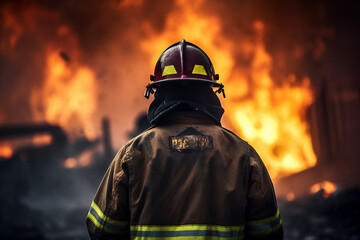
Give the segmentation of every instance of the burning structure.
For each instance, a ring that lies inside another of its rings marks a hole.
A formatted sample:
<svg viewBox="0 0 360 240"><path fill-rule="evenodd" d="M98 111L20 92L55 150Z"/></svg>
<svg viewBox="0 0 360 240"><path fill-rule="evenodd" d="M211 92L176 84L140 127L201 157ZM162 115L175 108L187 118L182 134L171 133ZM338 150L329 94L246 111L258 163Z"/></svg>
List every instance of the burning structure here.
<svg viewBox="0 0 360 240"><path fill-rule="evenodd" d="M160 52L167 46L184 38L207 50L224 85L227 97L222 103L226 109L223 125L245 139L259 151L274 181L278 195L293 200L308 194L313 185L324 188L326 180L344 188L360 185L358 170L360 166L358 159L360 142L359 115L359 69L357 65L359 34L356 30L359 25L358 11L360 7L356 0L343 3L322 0L314 2L276 0L272 1L195 1L181 0L152 2L145 0L115 0L80 2L39 0L35 1L1 1L0 6L0 111L1 137L10 131L9 124L36 124L47 122L41 127L52 129L33 141L41 144L65 141L72 146L80 139L94 144L102 133L101 122L103 116L109 116L112 128L111 137L117 149L126 141L137 116L146 110L149 103L142 97L145 85ZM19 143L0 138L0 158L5 167L19 151ZM94 154L85 154L81 158L65 157L61 158L60 168L87 165ZM107 142L107 159L111 155ZM58 161L50 157L46 157L47 161ZM21 129L22 134L29 130Z"/></svg>

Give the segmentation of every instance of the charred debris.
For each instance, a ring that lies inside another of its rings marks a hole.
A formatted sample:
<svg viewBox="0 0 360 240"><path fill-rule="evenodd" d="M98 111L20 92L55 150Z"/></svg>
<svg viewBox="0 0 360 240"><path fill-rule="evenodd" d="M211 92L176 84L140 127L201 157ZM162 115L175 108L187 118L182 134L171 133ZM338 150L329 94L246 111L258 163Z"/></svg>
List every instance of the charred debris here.
<svg viewBox="0 0 360 240"><path fill-rule="evenodd" d="M103 137L91 140L84 137L80 137L70 140L67 134L61 127L47 123L39 124L17 125L0 126L0 142L11 142L17 145L9 158L0 157L0 177L2 184L0 192L1 201L0 208L1 213L0 222L0 239L86 239L86 232L84 221L89 205L98 185L114 154L111 146L109 120L103 119ZM75 161L83 157L89 158L82 166L70 165L65 164L68 159ZM46 136L52 140L41 144L34 142L34 136Z"/></svg>

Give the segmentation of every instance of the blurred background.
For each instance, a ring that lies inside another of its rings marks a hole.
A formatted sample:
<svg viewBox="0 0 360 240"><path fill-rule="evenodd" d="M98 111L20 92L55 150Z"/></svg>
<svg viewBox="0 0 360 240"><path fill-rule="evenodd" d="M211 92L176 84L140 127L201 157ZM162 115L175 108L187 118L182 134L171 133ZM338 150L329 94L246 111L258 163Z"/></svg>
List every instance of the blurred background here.
<svg viewBox="0 0 360 240"><path fill-rule="evenodd" d="M0 0L0 177L2 184L0 192L0 239L88 239L85 224L88 209L101 179L113 157L123 144L149 126L145 115L152 98L148 101L143 96L158 57L169 45L184 39L197 45L208 54L225 87L226 99L220 98L225 111L222 124L255 147L264 161L273 180L285 229L285 239L360 239L360 110L359 98L360 86L359 48L360 38L360 1L354 0L341 1L329 0L302 1L266 0L217 1L213 0L190 0L154 1L146 0L64 1L56 0L12 1Z"/></svg>

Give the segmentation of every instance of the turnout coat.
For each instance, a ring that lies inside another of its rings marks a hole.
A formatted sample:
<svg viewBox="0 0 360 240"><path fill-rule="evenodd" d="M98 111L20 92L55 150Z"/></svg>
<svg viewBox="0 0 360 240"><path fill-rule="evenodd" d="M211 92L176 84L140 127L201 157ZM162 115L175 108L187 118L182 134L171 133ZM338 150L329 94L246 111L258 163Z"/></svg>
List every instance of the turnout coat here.
<svg viewBox="0 0 360 240"><path fill-rule="evenodd" d="M272 182L262 161L256 152L250 145L228 130L216 124L205 115L195 112L179 112L168 116L162 124L152 127L128 142L117 154L108 169L98 189L87 216L87 228L92 239L229 239L283 239L282 222L277 205Z"/></svg>

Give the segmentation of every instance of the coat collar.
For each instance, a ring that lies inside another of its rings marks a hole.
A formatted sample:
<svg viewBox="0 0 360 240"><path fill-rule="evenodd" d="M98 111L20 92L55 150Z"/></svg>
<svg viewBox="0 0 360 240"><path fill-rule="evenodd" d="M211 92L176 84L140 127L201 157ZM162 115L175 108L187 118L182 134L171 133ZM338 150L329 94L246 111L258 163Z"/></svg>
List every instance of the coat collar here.
<svg viewBox="0 0 360 240"><path fill-rule="evenodd" d="M162 121L158 124L161 125L174 123L195 124L216 124L216 122L204 113L200 111L174 111L162 119Z"/></svg>

